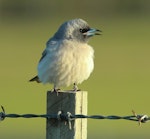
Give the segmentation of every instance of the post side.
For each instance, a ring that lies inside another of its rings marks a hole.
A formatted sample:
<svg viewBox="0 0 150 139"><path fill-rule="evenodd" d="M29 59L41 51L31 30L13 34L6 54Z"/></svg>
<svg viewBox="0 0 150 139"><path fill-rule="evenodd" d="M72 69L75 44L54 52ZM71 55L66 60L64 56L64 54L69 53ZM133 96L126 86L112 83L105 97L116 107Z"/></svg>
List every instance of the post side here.
<svg viewBox="0 0 150 139"><path fill-rule="evenodd" d="M48 91L50 92L47 92L47 114L56 114L59 112L57 111L62 111L65 115L68 111L69 112L74 115L79 114L87 115L87 92L85 91L80 91L73 93L75 92L69 91L63 91L58 93L52 92ZM71 124L72 128L70 131L68 123L66 125L65 122L57 119L47 119L46 130L46 139L87 139L87 120L86 118L84 119L78 119L71 121Z"/></svg>

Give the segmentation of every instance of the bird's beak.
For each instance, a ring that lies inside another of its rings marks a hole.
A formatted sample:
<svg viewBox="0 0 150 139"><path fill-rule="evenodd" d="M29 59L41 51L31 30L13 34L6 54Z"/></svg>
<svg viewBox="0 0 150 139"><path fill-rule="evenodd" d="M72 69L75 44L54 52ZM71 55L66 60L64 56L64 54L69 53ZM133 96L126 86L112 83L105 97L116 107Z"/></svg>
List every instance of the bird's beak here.
<svg viewBox="0 0 150 139"><path fill-rule="evenodd" d="M88 36L101 35L100 32L103 32L101 30L92 28L91 29L84 33L82 34Z"/></svg>

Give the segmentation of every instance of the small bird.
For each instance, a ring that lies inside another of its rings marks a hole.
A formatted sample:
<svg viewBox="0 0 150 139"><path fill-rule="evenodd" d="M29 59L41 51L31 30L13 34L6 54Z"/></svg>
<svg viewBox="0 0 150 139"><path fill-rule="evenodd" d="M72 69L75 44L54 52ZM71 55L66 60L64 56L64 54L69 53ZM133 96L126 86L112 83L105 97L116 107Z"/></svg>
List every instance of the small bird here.
<svg viewBox="0 0 150 139"><path fill-rule="evenodd" d="M81 83L89 77L94 68L94 60L93 62L94 55L94 51L93 49L88 43L89 38L95 35L100 35L100 30L92 28L90 28L86 21L85 21L81 19L74 19L66 22L62 24L52 38L49 39L46 45L46 47L42 54L42 56L38 64L38 75L31 79L30 81L35 81L39 83L41 82L44 84L48 83L53 84L54 84L54 91L56 91L56 93L60 86L61 87L65 86L66 87L70 86L71 84L74 85L73 91L77 91L78 89L77 84Z"/></svg>

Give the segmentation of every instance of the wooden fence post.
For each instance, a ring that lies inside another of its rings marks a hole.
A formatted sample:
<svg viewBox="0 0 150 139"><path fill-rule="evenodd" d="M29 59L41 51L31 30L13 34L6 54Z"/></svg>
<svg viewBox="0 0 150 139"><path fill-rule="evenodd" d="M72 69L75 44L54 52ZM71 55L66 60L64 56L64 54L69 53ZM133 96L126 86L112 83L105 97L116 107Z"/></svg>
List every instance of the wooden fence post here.
<svg viewBox="0 0 150 139"><path fill-rule="evenodd" d="M74 115L75 114L80 114L87 115L87 92L85 91L79 91L74 93L71 91L61 91L57 97L57 93L48 91L47 94L47 114L56 114L59 112L57 111L62 111L65 115L68 111L69 112ZM71 121L72 128L70 131L68 123L66 125L64 121L63 121L55 119L47 119L46 130L46 139L87 139L87 120L86 118L84 119L78 119Z"/></svg>

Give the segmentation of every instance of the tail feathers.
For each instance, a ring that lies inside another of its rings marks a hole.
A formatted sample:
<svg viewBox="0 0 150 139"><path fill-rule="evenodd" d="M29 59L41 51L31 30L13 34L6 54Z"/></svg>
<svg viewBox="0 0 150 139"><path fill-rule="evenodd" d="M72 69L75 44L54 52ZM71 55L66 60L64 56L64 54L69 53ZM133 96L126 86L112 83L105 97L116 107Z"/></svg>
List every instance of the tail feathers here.
<svg viewBox="0 0 150 139"><path fill-rule="evenodd" d="M36 76L28 81L32 82L35 81L38 83L42 82L40 81L38 76Z"/></svg>

